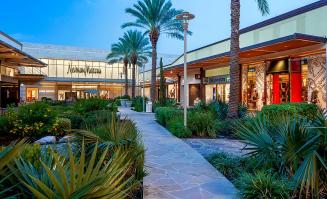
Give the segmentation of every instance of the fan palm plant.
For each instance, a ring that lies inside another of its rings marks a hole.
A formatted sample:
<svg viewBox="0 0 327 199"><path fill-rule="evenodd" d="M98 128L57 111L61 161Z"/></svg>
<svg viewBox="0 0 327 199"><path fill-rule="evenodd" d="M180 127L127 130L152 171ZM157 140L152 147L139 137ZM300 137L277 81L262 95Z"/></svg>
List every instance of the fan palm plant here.
<svg viewBox="0 0 327 199"><path fill-rule="evenodd" d="M107 58L108 62L112 64L115 63L123 62L124 66L125 82L125 94L127 97L128 93L128 64L130 63L129 56L130 58L130 53L129 44L122 39L120 39L118 43L113 44L111 47L111 51L107 56Z"/></svg>
<svg viewBox="0 0 327 199"><path fill-rule="evenodd" d="M261 165L268 168L272 168L285 173L292 177L302 192L310 193L313 198L319 198L319 194L321 190L326 191L327 167L326 161L327 157L326 142L327 133L326 124L326 118L323 114L314 121L309 120L298 116L285 116L275 115L268 118L265 114L260 114L246 124L238 122L237 134L247 145L246 149L250 151L249 155L255 157Z"/></svg>
<svg viewBox="0 0 327 199"><path fill-rule="evenodd" d="M132 65L132 98L136 97L135 96L135 87L136 79L135 75L136 65L140 62L148 61L147 60L151 53L150 51L151 47L150 45L149 47L149 41L147 37L142 32L135 30L130 30L126 32L125 32L124 36L120 40L127 43L130 53L130 61Z"/></svg>
<svg viewBox="0 0 327 199"><path fill-rule="evenodd" d="M240 34L240 0L231 0L231 35L230 39L231 43L230 48L230 79L231 83L230 84L230 93L229 106L230 106L228 114L229 118L233 118L237 117L238 111L238 106L240 102L240 95L241 97L240 90L241 92L240 85L241 85L240 78L239 54L240 48L240 44L239 40ZM269 6L267 0L255 0L261 13L265 15L269 13Z"/></svg>
<svg viewBox="0 0 327 199"><path fill-rule="evenodd" d="M157 60L157 43L159 38L162 33L170 37L179 39L183 39L183 29L181 21L176 20L176 16L183 11L174 9L172 4L170 0L140 0L135 4L134 3L133 8L127 8L126 11L137 19L133 22L129 22L122 25L123 28L128 27L135 27L139 28L144 29L146 34L149 34L150 41L152 46L152 58L151 81L151 88L150 92L151 96L151 101L155 101L156 76Z"/></svg>

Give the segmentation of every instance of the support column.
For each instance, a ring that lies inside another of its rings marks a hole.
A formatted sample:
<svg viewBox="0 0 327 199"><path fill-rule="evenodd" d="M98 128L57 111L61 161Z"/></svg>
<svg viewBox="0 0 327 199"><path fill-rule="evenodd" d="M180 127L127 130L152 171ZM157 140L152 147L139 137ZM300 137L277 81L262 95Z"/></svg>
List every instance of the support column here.
<svg viewBox="0 0 327 199"><path fill-rule="evenodd" d="M2 67L1 63L1 59L0 61L0 113L2 110L2 84L1 80L2 82L1 77L2 76L1 73Z"/></svg>
<svg viewBox="0 0 327 199"><path fill-rule="evenodd" d="M203 101L205 101L205 88L204 83L205 73L203 68L200 68L200 99Z"/></svg>

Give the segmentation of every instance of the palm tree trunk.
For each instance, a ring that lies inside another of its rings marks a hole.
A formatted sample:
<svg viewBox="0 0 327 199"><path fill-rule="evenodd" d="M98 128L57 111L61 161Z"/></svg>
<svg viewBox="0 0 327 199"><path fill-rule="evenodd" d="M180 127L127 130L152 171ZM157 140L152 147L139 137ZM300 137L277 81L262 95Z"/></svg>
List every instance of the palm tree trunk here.
<svg viewBox="0 0 327 199"><path fill-rule="evenodd" d="M229 110L228 117L230 118L234 118L238 116L238 107L240 100L241 93L240 76L239 55L239 49L240 51L239 43L239 39L240 17L240 0L231 0L231 33L230 60L230 89L229 106Z"/></svg>
<svg viewBox="0 0 327 199"><path fill-rule="evenodd" d="M124 66L125 80L125 95L128 95L128 61L124 61Z"/></svg>
<svg viewBox="0 0 327 199"><path fill-rule="evenodd" d="M132 98L136 97L135 96L135 88L136 84L135 79L136 81L135 73L135 69L136 63L133 63L132 66Z"/></svg>
<svg viewBox="0 0 327 199"><path fill-rule="evenodd" d="M156 78L157 58L157 44L159 36L159 34L158 30L154 29L151 32L150 30L149 36L152 46L152 61L151 78L151 86L150 93L151 101L154 102L155 102L156 98Z"/></svg>

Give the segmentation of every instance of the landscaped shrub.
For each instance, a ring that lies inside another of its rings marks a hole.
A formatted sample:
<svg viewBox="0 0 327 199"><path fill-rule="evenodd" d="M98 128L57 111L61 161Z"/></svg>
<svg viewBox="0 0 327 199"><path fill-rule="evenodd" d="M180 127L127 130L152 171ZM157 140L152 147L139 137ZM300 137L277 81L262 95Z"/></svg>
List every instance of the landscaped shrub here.
<svg viewBox="0 0 327 199"><path fill-rule="evenodd" d="M6 116L0 116L0 134L3 134L1 135L9 133L10 129L10 125L9 120Z"/></svg>
<svg viewBox="0 0 327 199"><path fill-rule="evenodd" d="M70 119L66 118L57 118L50 132L51 132L51 135L59 136L63 136L67 134L71 131L72 127L72 125Z"/></svg>
<svg viewBox="0 0 327 199"><path fill-rule="evenodd" d="M284 104L277 104L265 106L262 109L262 113L266 115L267 116L272 116L276 115L283 116L281 115L297 116L297 115L306 117L311 120L315 119L316 116L318 111L318 107L314 104L302 103L286 103Z"/></svg>
<svg viewBox="0 0 327 199"><path fill-rule="evenodd" d="M102 110L109 109L108 105L110 104L110 101L105 99L93 98L89 99L82 99L77 101L74 105L74 112L81 114L85 114L85 113L98 110Z"/></svg>
<svg viewBox="0 0 327 199"><path fill-rule="evenodd" d="M71 122L71 128L74 129L82 129L84 126L85 120L83 116L77 114L71 113L72 114L67 114L61 117L63 117L68 118Z"/></svg>
<svg viewBox="0 0 327 199"><path fill-rule="evenodd" d="M179 110L175 108L169 107L157 107L155 111L155 115L158 122L162 125L166 127L169 120L174 118L175 117L183 116L181 115L183 114L182 110Z"/></svg>
<svg viewBox="0 0 327 199"><path fill-rule="evenodd" d="M56 114L53 110L48 104L41 102L36 102L31 104L20 106L17 113L14 112L10 113L10 118L17 118L12 121L13 125L12 129L10 131L13 135L23 137L27 137L25 136L36 138L48 135L50 134L56 118Z"/></svg>
<svg viewBox="0 0 327 199"><path fill-rule="evenodd" d="M183 118L181 117L175 117L174 119L168 120L167 127L167 128L171 133L177 137L181 138L185 138L190 137L192 136L192 132L187 128L185 128Z"/></svg>
<svg viewBox="0 0 327 199"><path fill-rule="evenodd" d="M143 109L144 106L145 108L145 104L143 107L143 98L142 96L138 96L134 98L133 97L132 103L132 107L134 107L134 111L141 112L143 112L144 107ZM144 102L146 103L148 101L147 97L145 97Z"/></svg>
<svg viewBox="0 0 327 199"><path fill-rule="evenodd" d="M104 110L99 110L95 111L89 112L84 115L83 124L80 128L87 129L93 128L93 127L108 123L109 122L110 122L113 115L113 113L112 111Z"/></svg>
<svg viewBox="0 0 327 199"><path fill-rule="evenodd" d="M291 184L286 180L280 177L277 177L277 174L272 174L268 172L259 171L254 174L243 173L237 181L237 186L240 192L241 197L245 199L287 199L291 198L291 194L292 188Z"/></svg>
<svg viewBox="0 0 327 199"><path fill-rule="evenodd" d="M222 101L215 101L213 102L212 102L207 105L207 109L213 113L214 113L216 118L220 120L225 120L227 118L228 110L228 104Z"/></svg>
<svg viewBox="0 0 327 199"><path fill-rule="evenodd" d="M315 121L313 122L309 120L295 116L275 115L269 115L269 120L267 115L262 113L253 118L246 124L238 123L237 135L247 144L247 149L251 150L251 156L257 159L260 165L264 167L280 171L287 171L286 174L296 182L296 187L305 192L309 192L317 198L319 198L319 194L325 192L327 188L323 185L327 178L327 169L325 165L326 158L326 145L324 140L326 140L326 119L324 114L317 114ZM276 121L278 118L280 123L272 123L268 120Z"/></svg>
<svg viewBox="0 0 327 199"><path fill-rule="evenodd" d="M214 121L215 119L212 113L207 111L190 111L188 115L188 127L191 131L193 135L201 137L214 137L216 136L214 126Z"/></svg>

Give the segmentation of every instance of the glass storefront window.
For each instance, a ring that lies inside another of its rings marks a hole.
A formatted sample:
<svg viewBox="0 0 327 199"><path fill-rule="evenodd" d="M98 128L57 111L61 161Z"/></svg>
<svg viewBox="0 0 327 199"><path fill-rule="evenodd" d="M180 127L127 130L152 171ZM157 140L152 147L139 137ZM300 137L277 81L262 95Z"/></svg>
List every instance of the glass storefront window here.
<svg viewBox="0 0 327 199"><path fill-rule="evenodd" d="M37 101L38 99L39 92L38 88L27 88L26 91L26 101L28 102Z"/></svg>

